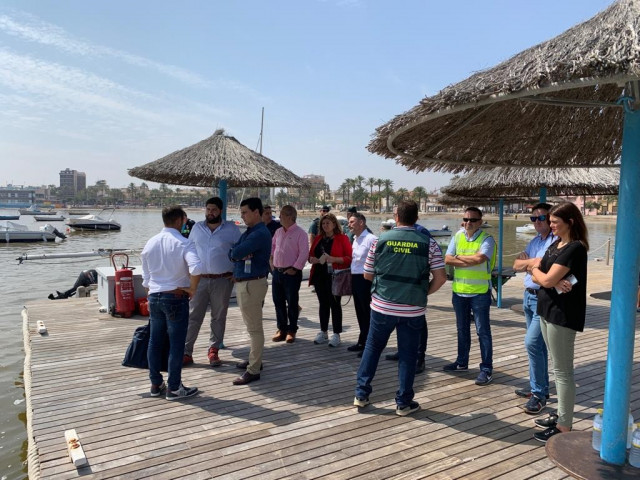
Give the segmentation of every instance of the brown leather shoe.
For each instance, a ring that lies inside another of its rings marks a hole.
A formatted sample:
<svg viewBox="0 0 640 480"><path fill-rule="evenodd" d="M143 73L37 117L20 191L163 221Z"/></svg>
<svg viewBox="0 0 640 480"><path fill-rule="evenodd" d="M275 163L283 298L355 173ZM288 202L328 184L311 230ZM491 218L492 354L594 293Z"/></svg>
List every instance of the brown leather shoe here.
<svg viewBox="0 0 640 480"><path fill-rule="evenodd" d="M245 371L242 375L236 378L232 383L235 385L244 385L254 381L256 381L260 379L260 374L251 374L247 371Z"/></svg>
<svg viewBox="0 0 640 480"><path fill-rule="evenodd" d="M236 363L236 368L245 370L248 367L249 363L248 361L244 361ZM261 364L260 370L263 370L263 365Z"/></svg>
<svg viewBox="0 0 640 480"><path fill-rule="evenodd" d="M288 332L286 336L286 343L294 343L296 334L295 332Z"/></svg>
<svg viewBox="0 0 640 480"><path fill-rule="evenodd" d="M272 337L272 341L274 342L278 342L285 341L286 337L287 337L285 333L286 332L280 331L282 330L277 330L276 334Z"/></svg>
<svg viewBox="0 0 640 480"><path fill-rule="evenodd" d="M183 359L183 367L189 366L190 365L194 363L193 360L192 355L184 354Z"/></svg>

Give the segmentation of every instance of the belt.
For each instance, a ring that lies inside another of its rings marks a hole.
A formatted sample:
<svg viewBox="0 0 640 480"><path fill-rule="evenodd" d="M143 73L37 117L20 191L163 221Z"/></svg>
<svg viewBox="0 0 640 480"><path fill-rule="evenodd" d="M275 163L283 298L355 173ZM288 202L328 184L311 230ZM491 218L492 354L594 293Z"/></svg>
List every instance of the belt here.
<svg viewBox="0 0 640 480"><path fill-rule="evenodd" d="M232 276L232 272L223 272L225 273L217 274L201 274L201 277L204 278L212 279L227 278Z"/></svg>
<svg viewBox="0 0 640 480"><path fill-rule="evenodd" d="M539 291L538 289L528 288L526 288L526 291L531 294L537 296Z"/></svg>
<svg viewBox="0 0 640 480"><path fill-rule="evenodd" d="M289 269L294 269L297 273L299 270L292 266L288 266L290 267L285 267L281 268L277 267L273 269L276 270L281 273L282 273Z"/></svg>
<svg viewBox="0 0 640 480"><path fill-rule="evenodd" d="M261 275L263 276L248 277L238 278L234 278L234 282L238 283L239 282L243 282L261 279L266 278L267 275Z"/></svg>
<svg viewBox="0 0 640 480"><path fill-rule="evenodd" d="M187 297L188 299L189 294L185 291L181 289L173 289L175 290L159 292L150 295L170 295L179 298Z"/></svg>

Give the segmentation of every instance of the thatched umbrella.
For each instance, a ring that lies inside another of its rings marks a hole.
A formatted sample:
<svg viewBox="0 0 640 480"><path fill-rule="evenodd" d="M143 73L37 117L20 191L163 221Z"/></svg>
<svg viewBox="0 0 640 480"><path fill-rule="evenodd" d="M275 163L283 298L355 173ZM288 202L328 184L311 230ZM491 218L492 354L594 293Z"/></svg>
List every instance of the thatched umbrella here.
<svg viewBox="0 0 640 480"><path fill-rule="evenodd" d="M394 159L409 169L419 171L427 169L456 172L476 167L499 166L538 167L594 167L621 163L621 173L618 218L616 236L621 239L640 239L640 223L635 218L640 205L640 82L640 0L619 0L603 12L553 39L535 46L488 70L478 73L423 100L415 107L378 128L368 148L373 152ZM601 457L608 462L621 465L626 461L626 436L635 323L635 302L640 259L633 241L619 241L616 245L605 392L605 409Z"/></svg>
<svg viewBox="0 0 640 480"><path fill-rule="evenodd" d="M308 187L305 181L281 165L241 144L236 138L224 134L224 129L217 129L213 135L193 145L177 151L159 159L128 170L129 175L148 181L178 185L205 187L219 185L221 198L226 198L226 186L235 187Z"/></svg>
<svg viewBox="0 0 640 480"><path fill-rule="evenodd" d="M547 195L556 196L607 195L618 195L620 176L620 167L591 169L587 168L566 169L562 168L548 168L526 169L498 167L490 170L475 170L462 177L451 180L449 185L441 189L442 193L455 197L460 196L467 198L494 199L513 196L528 197L544 188Z"/></svg>
<svg viewBox="0 0 640 480"><path fill-rule="evenodd" d="M504 202L509 200L509 196L526 196L531 194L535 191L541 190L540 201L546 201L546 195L558 196L579 195L617 195L619 189L620 171L619 167L591 169L587 168L568 169L564 168L548 168L526 169L499 167L488 170L478 170L470 172L464 176L452 180L448 186L440 190L454 200L456 197L485 202L489 199L499 199L498 267L499 277L502 273L503 216ZM498 284L497 303L501 308L502 291L501 293L502 282L499 278Z"/></svg>

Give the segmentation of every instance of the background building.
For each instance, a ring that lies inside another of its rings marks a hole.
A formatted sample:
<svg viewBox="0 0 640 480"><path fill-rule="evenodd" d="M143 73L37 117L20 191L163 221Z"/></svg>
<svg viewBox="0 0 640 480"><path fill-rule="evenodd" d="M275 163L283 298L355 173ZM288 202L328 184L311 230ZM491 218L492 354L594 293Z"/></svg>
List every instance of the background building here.
<svg viewBox="0 0 640 480"><path fill-rule="evenodd" d="M28 207L35 202L35 188L9 185L5 187L0 187L0 208L24 208Z"/></svg>
<svg viewBox="0 0 640 480"><path fill-rule="evenodd" d="M60 177L60 188L66 193L74 195L81 191L86 189L86 175L84 172L80 172L67 168L64 170L60 171L59 175Z"/></svg>

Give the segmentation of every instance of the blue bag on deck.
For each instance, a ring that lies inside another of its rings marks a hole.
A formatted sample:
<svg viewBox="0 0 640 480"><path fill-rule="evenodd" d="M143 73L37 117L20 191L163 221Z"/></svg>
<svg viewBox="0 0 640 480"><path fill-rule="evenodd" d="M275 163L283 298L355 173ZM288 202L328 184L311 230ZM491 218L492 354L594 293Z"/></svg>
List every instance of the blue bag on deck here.
<svg viewBox="0 0 640 480"><path fill-rule="evenodd" d="M122 364L122 366L145 369L149 369L148 364L147 353L150 336L150 324L137 327L134 333L132 341L126 351ZM169 341L168 335L166 335L162 353L161 371L168 371Z"/></svg>

